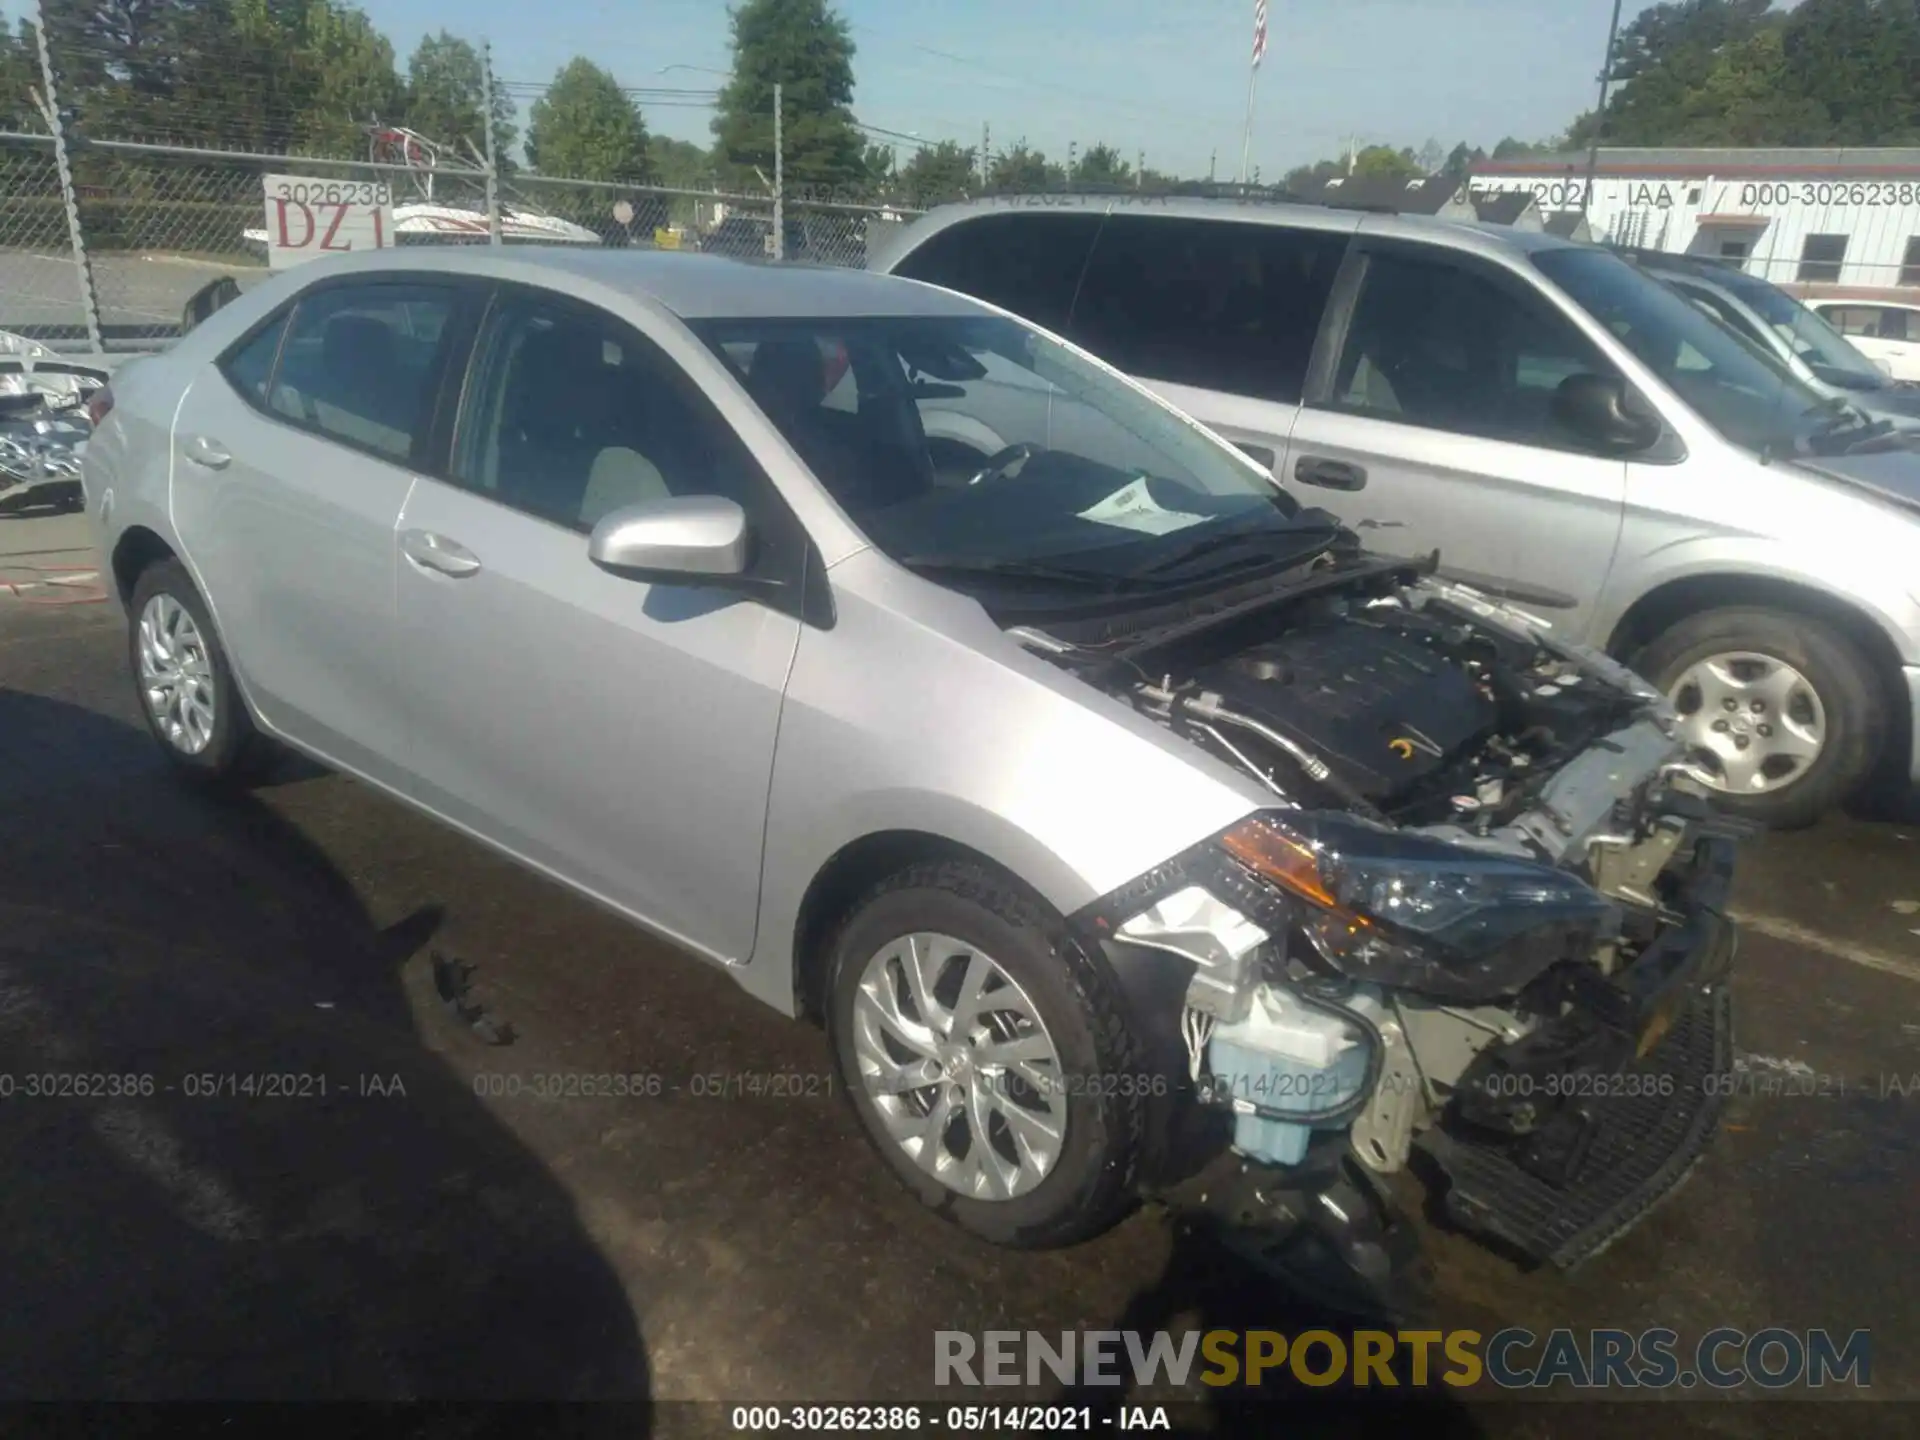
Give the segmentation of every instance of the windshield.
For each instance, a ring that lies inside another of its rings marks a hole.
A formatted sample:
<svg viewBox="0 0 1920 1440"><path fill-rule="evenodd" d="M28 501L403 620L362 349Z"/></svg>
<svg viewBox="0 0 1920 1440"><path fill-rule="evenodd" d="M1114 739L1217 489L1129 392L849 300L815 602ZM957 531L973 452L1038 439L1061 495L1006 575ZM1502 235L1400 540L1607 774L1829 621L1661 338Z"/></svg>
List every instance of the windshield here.
<svg viewBox="0 0 1920 1440"><path fill-rule="evenodd" d="M1733 292L1755 311L1823 381L1853 389L1877 390L1885 387L1888 379L1861 353L1822 318L1777 287L1762 282L1738 286Z"/></svg>
<svg viewBox="0 0 1920 1440"><path fill-rule="evenodd" d="M1549 279L1619 339L1712 426L1733 443L1756 452L1792 451L1823 409L1822 397L1785 367L1702 312L1676 291L1644 274L1622 258L1598 249L1567 247L1536 252L1533 262Z"/></svg>
<svg viewBox="0 0 1920 1440"><path fill-rule="evenodd" d="M848 514L878 547L904 564L1012 584L1155 588L1223 568L1275 562L1325 545L1332 521L1320 512L1304 512L1252 462L1110 371L1011 318L977 316L712 321L695 326ZM1185 561L1202 543L1210 565L1196 571Z"/></svg>

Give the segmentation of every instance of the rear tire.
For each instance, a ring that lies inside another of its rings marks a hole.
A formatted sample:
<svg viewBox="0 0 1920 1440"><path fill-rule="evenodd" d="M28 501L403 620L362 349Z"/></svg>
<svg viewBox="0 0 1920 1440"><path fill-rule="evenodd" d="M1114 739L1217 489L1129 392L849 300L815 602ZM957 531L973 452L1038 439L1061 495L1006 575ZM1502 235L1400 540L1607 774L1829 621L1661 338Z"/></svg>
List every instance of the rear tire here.
<svg viewBox="0 0 1920 1440"><path fill-rule="evenodd" d="M953 862L915 866L879 884L855 907L829 943L828 1031L843 1088L869 1139L895 1174L927 1207L996 1245L1054 1248L1088 1238L1112 1225L1132 1204L1144 1139L1145 1098L1153 1088L1121 1009L1117 986L1100 960L1084 951L1052 910L1009 879L975 863ZM898 954L908 938L945 942L954 959L923 964L922 974L947 976L923 1020L903 977L896 992L909 1027L934 1032L934 1041L916 1048L887 1039L893 1055L876 1052L876 995L890 976L904 977ZM1017 1040L1029 1054L1050 1046L1054 1057L981 1082L999 1110L973 1109L973 1076L986 1075ZM942 1024L966 1014L965 990L982 958L993 972L972 1023ZM946 1076L911 1092L891 1091L875 1075L901 1075L912 1064ZM977 1114L984 1117L992 1177L968 1179ZM921 1124L944 1095L953 1107L950 1125ZM960 1057L948 1071L924 1056L938 1049ZM1037 1072L1052 1080L1034 1089L1026 1081ZM1058 1142L1048 1140L1042 1126L1055 1126ZM931 1140L905 1137L938 1130Z"/></svg>
<svg viewBox="0 0 1920 1440"><path fill-rule="evenodd" d="M180 775L201 784L242 784L259 775L270 758L270 749L256 729L235 681L207 608L182 563L169 557L142 570L130 596L129 664L144 719L164 755Z"/></svg>
<svg viewBox="0 0 1920 1440"><path fill-rule="evenodd" d="M1853 794L1873 770L1891 729L1889 707L1869 661L1852 638L1827 622L1790 611L1732 605L1687 617L1654 639L1635 656L1635 667L1679 706L1696 753L1718 770L1725 755L1727 784L1715 797L1727 810L1780 830L1804 827ZM1763 768L1749 774L1753 756L1767 753L1773 751ZM1719 675L1730 676L1734 684L1718 685Z"/></svg>

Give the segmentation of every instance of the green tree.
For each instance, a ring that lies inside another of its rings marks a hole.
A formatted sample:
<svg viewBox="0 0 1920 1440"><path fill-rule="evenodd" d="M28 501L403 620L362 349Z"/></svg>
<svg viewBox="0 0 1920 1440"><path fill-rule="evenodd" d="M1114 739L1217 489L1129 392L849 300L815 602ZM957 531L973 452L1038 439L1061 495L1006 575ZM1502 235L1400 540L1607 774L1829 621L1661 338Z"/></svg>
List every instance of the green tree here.
<svg viewBox="0 0 1920 1440"><path fill-rule="evenodd" d="M801 186L859 186L868 179L867 149L852 115L854 46L846 21L823 0L745 0L729 12L734 52L732 77L722 91L713 125L717 158L727 167L750 174L756 169L770 180L774 172L774 85L782 85L784 172L789 183Z"/></svg>
<svg viewBox="0 0 1920 1440"><path fill-rule="evenodd" d="M1447 155L1441 167L1441 173L1452 178L1463 180L1470 175L1474 166L1488 157L1484 150L1476 146L1470 146L1462 140Z"/></svg>
<svg viewBox="0 0 1920 1440"><path fill-rule="evenodd" d="M998 193L1035 193L1061 189L1067 184L1067 177L1064 167L1048 160L1043 152L1032 149L1023 138L1009 150L991 159L988 174L988 189Z"/></svg>
<svg viewBox="0 0 1920 1440"><path fill-rule="evenodd" d="M921 148L899 172L900 193L907 204L922 208L966 198L978 189L975 152L952 141L941 141L937 145Z"/></svg>
<svg viewBox="0 0 1920 1440"><path fill-rule="evenodd" d="M166 134L175 120L169 113L184 78L194 73L195 46L189 42L197 20L213 8L199 0L46 0L43 9L63 106L82 111L93 134L105 138L134 138Z"/></svg>
<svg viewBox="0 0 1920 1440"><path fill-rule="evenodd" d="M17 131L40 132L46 128L33 98L41 83L34 32L30 22L22 19L15 28L0 18L0 126Z"/></svg>
<svg viewBox="0 0 1920 1440"><path fill-rule="evenodd" d="M295 144L304 151L317 154L350 155L364 151L366 128L375 121L396 119L404 106L404 89L396 71L393 46L360 10L312 0L303 13L298 37L299 53L306 63L303 103L295 125Z"/></svg>
<svg viewBox="0 0 1920 1440"><path fill-rule="evenodd" d="M1498 161L1554 153L1563 147L1552 141L1541 143L1527 142L1508 135L1497 142L1492 151L1491 158Z"/></svg>
<svg viewBox="0 0 1920 1440"><path fill-rule="evenodd" d="M576 57L560 70L544 95L530 106L526 155L531 168L543 174L593 180L645 182L652 178L646 129L639 109L608 72L583 57Z"/></svg>
<svg viewBox="0 0 1920 1440"><path fill-rule="evenodd" d="M1790 110L1788 123L1808 124L1813 113L1824 122L1826 142L1844 145L1885 145L1920 141L1920 5L1913 0L1803 0L1778 28L1779 55L1771 77L1801 110Z"/></svg>
<svg viewBox="0 0 1920 1440"><path fill-rule="evenodd" d="M1386 145L1372 145L1364 148L1353 158L1352 173L1355 177L1381 177L1391 179L1413 179L1426 173L1410 149L1396 150Z"/></svg>
<svg viewBox="0 0 1920 1440"><path fill-rule="evenodd" d="M1324 159L1309 165L1297 167L1286 174L1281 183L1282 190L1298 195L1312 194L1326 180L1347 174L1348 162L1344 159Z"/></svg>
<svg viewBox="0 0 1920 1440"><path fill-rule="evenodd" d="M1074 185L1089 188L1131 187L1134 183L1133 168L1116 149L1103 143L1097 143L1086 150L1075 162L1070 179Z"/></svg>
<svg viewBox="0 0 1920 1440"><path fill-rule="evenodd" d="M443 30L436 35L424 37L410 59L408 69L406 123L436 145L449 148L448 161L471 164L485 149L484 63L478 50L470 43ZM495 90L492 123L495 148L502 169L508 169L517 134L512 102Z"/></svg>
<svg viewBox="0 0 1920 1440"><path fill-rule="evenodd" d="M1597 141L1617 145L1864 145L1910 143L1920 138L1920 7L1915 0L1804 0L1788 9L1762 0L1681 0L1648 8L1623 31L1612 72L1618 83L1603 115L1585 114L1572 126L1566 142L1577 149Z"/></svg>
<svg viewBox="0 0 1920 1440"><path fill-rule="evenodd" d="M713 187L714 178L712 158L707 150L691 142L659 135L650 135L647 144L649 164L656 183L676 189L708 189Z"/></svg>

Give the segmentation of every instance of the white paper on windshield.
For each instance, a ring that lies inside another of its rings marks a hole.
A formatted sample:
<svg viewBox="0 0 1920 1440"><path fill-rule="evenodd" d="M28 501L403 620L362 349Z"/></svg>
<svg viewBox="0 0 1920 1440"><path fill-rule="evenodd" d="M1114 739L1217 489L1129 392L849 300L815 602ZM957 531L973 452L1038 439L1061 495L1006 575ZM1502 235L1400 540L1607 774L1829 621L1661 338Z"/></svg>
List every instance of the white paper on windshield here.
<svg viewBox="0 0 1920 1440"><path fill-rule="evenodd" d="M1208 517L1165 509L1155 501L1144 477L1135 480L1079 514L1078 518L1153 535L1167 534L1204 522Z"/></svg>

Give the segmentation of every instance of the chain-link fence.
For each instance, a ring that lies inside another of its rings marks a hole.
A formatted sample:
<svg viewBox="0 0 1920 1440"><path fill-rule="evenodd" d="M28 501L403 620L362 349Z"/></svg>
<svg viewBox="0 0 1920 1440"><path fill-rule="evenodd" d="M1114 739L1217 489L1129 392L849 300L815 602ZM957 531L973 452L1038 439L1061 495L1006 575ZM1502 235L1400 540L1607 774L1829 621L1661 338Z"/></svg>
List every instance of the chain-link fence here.
<svg viewBox="0 0 1920 1440"><path fill-rule="evenodd" d="M646 186L517 174L489 184L486 170L207 150L102 140L71 144L74 198L88 267L77 266L51 137L0 132L0 327L63 347L88 343L90 312L108 349L149 348L178 332L187 299L217 277L230 276L243 288L268 275L269 229L275 214L264 185L270 175L307 177L323 192L381 193L391 198L392 244L489 243L644 247L861 267L875 238L917 212L880 203Z"/></svg>
<svg viewBox="0 0 1920 1440"><path fill-rule="evenodd" d="M84 289L71 240L64 193L51 137L0 145L0 328L40 337L77 328L77 339L86 339Z"/></svg>

